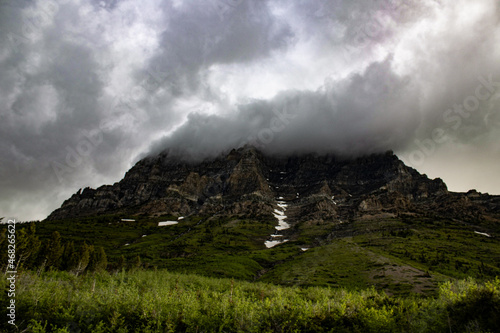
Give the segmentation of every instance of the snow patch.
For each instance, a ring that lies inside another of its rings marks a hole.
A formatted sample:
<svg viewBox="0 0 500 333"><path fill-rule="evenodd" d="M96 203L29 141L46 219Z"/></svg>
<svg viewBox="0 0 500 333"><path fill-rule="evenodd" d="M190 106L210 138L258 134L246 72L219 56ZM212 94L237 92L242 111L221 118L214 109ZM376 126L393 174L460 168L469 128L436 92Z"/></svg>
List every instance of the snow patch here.
<svg viewBox="0 0 500 333"><path fill-rule="evenodd" d="M489 235L489 234L476 231L474 231L474 233L488 237L491 237L491 235Z"/></svg>
<svg viewBox="0 0 500 333"><path fill-rule="evenodd" d="M291 227L288 223L284 222L287 217L285 214L286 208L288 206L285 201L282 201L283 197L279 197L277 202L277 206L283 210L274 209L273 215L278 221L278 226L275 227L275 230L278 231L289 229ZM272 240L265 241L265 247L270 248L285 242L288 241L287 239L283 240L275 240L275 238L280 238L284 236L275 233L271 235Z"/></svg>
<svg viewBox="0 0 500 333"><path fill-rule="evenodd" d="M278 203L277 205L281 208L285 210L287 209L285 208L289 206L283 201L284 202L278 202Z"/></svg>
<svg viewBox="0 0 500 333"><path fill-rule="evenodd" d="M266 240L265 245L267 248L271 248L275 246L283 243L288 241L288 239L284 239L286 240L277 240L267 241Z"/></svg>
<svg viewBox="0 0 500 333"><path fill-rule="evenodd" d="M134 222L137 220L133 219L121 219L122 222Z"/></svg>
<svg viewBox="0 0 500 333"><path fill-rule="evenodd" d="M159 226L166 226L178 224L178 222L176 221L161 221L163 222L159 222L158 225Z"/></svg>
<svg viewBox="0 0 500 333"><path fill-rule="evenodd" d="M282 216L284 217L278 218L279 225L274 228L279 231L289 229L290 227L290 225L286 222L284 222L284 220L286 217L287 216Z"/></svg>

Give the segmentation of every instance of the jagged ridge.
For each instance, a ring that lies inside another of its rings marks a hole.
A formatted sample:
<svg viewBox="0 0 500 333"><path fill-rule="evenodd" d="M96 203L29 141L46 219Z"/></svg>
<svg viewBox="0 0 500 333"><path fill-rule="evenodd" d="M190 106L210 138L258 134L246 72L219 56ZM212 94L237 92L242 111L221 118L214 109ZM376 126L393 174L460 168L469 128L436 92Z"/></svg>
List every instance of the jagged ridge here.
<svg viewBox="0 0 500 333"><path fill-rule="evenodd" d="M492 196L471 191L466 194L449 192L441 179L431 180L403 163L391 152L352 159L343 159L331 155L319 156L310 154L284 157L266 156L251 146L234 150L224 156L198 163L187 162L171 157L166 153L141 160L127 172L123 180L115 184L102 186L97 189L86 188L77 192L49 216L50 220L111 213L144 214L152 216L165 214L184 215L220 214L257 216L262 215L271 215L276 206L277 198L282 197L290 204L288 221L292 223L298 220L342 221L357 218L364 215L414 213L431 213L464 219L476 219L483 214L497 213L500 201L498 196Z"/></svg>

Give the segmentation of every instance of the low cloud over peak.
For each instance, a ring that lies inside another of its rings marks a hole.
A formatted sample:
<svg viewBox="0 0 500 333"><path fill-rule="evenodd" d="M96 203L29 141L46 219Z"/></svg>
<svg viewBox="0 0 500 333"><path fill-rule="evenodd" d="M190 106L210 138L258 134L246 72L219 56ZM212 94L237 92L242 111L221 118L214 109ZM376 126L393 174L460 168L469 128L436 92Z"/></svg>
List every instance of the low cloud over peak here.
<svg viewBox="0 0 500 333"><path fill-rule="evenodd" d="M127 169L142 156L168 150L191 159L203 159L246 144L252 144L269 153L320 152L353 156L392 149L408 163L433 176L445 178L450 173L443 158L451 162L450 156L475 156L471 159L455 160L453 167L465 171L464 177L476 177L479 190L497 192L500 187L486 171L499 163L500 89L500 8L496 0L424 1L282 1L214 0L202 2L149 0L139 3L129 0L97 1L92 0L40 1L22 2L10 0L0 4L0 58L1 216L17 216L25 219L42 218L80 187L94 186L119 180ZM457 176L448 185L452 189L464 189ZM473 172L476 160L484 166L480 177Z"/></svg>
<svg viewBox="0 0 500 333"><path fill-rule="evenodd" d="M315 91L285 91L270 100L256 100L246 104L236 105L234 111L221 116L215 115L191 114L181 127L155 145L151 153L155 154L164 149L176 151L193 159L201 159L214 156L235 147L251 144L269 153L328 152L351 156L380 152L404 146L411 137L410 133L415 132L419 124L419 105L417 90L412 86L409 78L398 77L391 69L392 58L388 58L381 62L374 62L363 72L338 81L329 81Z"/></svg>

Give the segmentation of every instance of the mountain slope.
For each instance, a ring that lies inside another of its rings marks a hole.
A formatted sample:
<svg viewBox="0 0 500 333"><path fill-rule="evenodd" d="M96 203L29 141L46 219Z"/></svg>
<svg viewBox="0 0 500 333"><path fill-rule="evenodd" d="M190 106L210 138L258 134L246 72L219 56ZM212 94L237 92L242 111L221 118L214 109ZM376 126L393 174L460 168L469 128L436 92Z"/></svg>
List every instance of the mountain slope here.
<svg viewBox="0 0 500 333"><path fill-rule="evenodd" d="M386 212L417 211L426 209L425 205L433 205L432 209L447 214L473 217L485 212L498 210L498 198L492 198L481 195L454 195L449 193L445 185L440 179L432 180L405 165L391 152L349 160L344 160L329 156L316 156L310 155L286 157L266 156L254 149L249 147L231 151L227 156L195 164L178 160L165 154L142 160L129 170L121 182L94 189L87 188L76 193L47 218L51 220L79 216L121 212L152 215L173 214L186 215L212 213L223 210L230 214L270 214L276 206L276 199L280 197L300 208L292 219L307 218L324 220L331 219L352 218L372 212ZM469 212L456 206L468 206L471 201L479 204Z"/></svg>
<svg viewBox="0 0 500 333"><path fill-rule="evenodd" d="M310 155L279 157L265 155L251 147L245 147L215 159L196 163L185 162L164 154L138 162L119 183L81 191L75 194L38 227L41 234L48 235L57 229L65 239L77 242L85 241L105 248L112 266L122 254L130 262L139 255L146 265L213 276L222 276L287 284L363 287L374 285L391 293L418 292L434 292L438 282L451 277L458 278L470 276L487 278L500 274L500 245L497 237L500 233L499 197L470 191L466 193L450 193L440 179L431 180L405 165L391 152L352 159ZM179 223L166 227L158 227L158 222L167 220Z"/></svg>

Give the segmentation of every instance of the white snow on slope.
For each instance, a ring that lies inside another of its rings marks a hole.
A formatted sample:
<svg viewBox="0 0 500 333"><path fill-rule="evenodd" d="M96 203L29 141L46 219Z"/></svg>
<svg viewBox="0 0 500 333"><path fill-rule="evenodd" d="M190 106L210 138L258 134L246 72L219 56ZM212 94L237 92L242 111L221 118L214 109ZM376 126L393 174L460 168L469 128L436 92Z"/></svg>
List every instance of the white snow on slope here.
<svg viewBox="0 0 500 333"><path fill-rule="evenodd" d="M159 226L166 226L178 224L178 222L176 221L161 221L163 222L159 222L158 225Z"/></svg>
<svg viewBox="0 0 500 333"><path fill-rule="evenodd" d="M274 214L273 212L274 217L278 220L278 226L275 227L276 231L286 230L290 228L289 224L285 222L286 217L285 213L287 206L286 202L282 200L284 197L279 197L277 202L277 206L282 210L274 209ZM265 242L265 247L270 248L288 241L287 239L281 240L275 240L283 236L275 233L270 236L274 239L273 240L269 240Z"/></svg>

